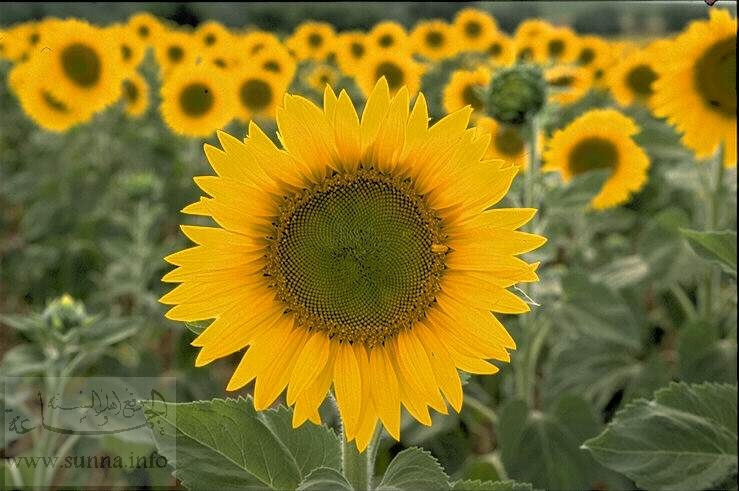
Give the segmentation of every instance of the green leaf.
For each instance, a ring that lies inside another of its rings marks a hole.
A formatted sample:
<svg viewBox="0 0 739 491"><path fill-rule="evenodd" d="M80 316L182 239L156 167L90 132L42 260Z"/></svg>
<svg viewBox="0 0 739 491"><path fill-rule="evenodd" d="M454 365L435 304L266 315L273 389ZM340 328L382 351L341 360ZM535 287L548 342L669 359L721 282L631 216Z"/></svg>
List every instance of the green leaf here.
<svg viewBox="0 0 739 491"><path fill-rule="evenodd" d="M285 408L259 414L255 411L250 398L218 399L188 403L155 403L156 415L149 417L159 452L166 457L175 469L174 475L190 489L237 488L251 488L294 489L316 467L338 468L340 460L340 449L337 438L330 429L307 424L289 432L285 428L291 412Z"/></svg>
<svg viewBox="0 0 739 491"><path fill-rule="evenodd" d="M690 383L711 382L724 382L729 383L736 380L737 366L737 345L736 340L731 338L719 339L710 325L702 323L693 323L682 328L678 335L677 349L678 357L678 373L680 380Z"/></svg>
<svg viewBox="0 0 739 491"><path fill-rule="evenodd" d="M604 284L608 285L612 288L617 290L637 284L647 277L649 270L649 266L640 255L631 255L624 257L615 259L593 273L593 279Z"/></svg>
<svg viewBox="0 0 739 491"><path fill-rule="evenodd" d="M726 271L736 275L737 265L737 239L736 232L732 231L699 231L687 229L680 229L680 231L687 239L693 249L697 254L705 259L719 263Z"/></svg>
<svg viewBox="0 0 739 491"><path fill-rule="evenodd" d="M532 491L533 487L532 484L519 482L511 480L501 481L490 481L468 480L456 481L452 486L452 491Z"/></svg>
<svg viewBox="0 0 739 491"><path fill-rule="evenodd" d="M320 467L308 474L300 484L297 489L299 491L352 491L352 487L346 480L344 476L336 469L324 467Z"/></svg>
<svg viewBox="0 0 739 491"><path fill-rule="evenodd" d="M404 450L397 454L390 463L377 490L437 490L450 489L447 475L437 461L429 452L413 447Z"/></svg>
<svg viewBox="0 0 739 491"><path fill-rule="evenodd" d="M653 401L637 400L619 412L603 433L583 444L600 463L633 479L641 489L707 489L722 483L737 473L737 385L719 384L690 385L683 383L672 383L666 388L658 390Z"/></svg>
<svg viewBox="0 0 739 491"><path fill-rule="evenodd" d="M3 376L26 376L43 373L46 368L53 362L47 358L38 346L34 344L21 344L10 349L5 353L1 364Z"/></svg>

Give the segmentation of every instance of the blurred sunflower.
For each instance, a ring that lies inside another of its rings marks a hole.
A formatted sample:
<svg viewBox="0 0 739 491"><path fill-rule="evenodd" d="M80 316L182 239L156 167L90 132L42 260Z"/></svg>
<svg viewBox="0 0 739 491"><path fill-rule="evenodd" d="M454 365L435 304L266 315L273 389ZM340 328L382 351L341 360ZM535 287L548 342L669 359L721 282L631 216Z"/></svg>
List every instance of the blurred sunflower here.
<svg viewBox="0 0 739 491"><path fill-rule="evenodd" d="M384 77L389 85L391 93L394 94L401 86L406 86L412 97L416 94L420 88L423 71L423 67L407 54L394 52L375 52L370 55L355 74L355 81L367 98L379 79Z"/></svg>
<svg viewBox="0 0 739 491"><path fill-rule="evenodd" d="M31 55L38 52L38 48L42 35L42 23L31 21L13 25L0 33L0 59L6 59L14 63L28 60Z"/></svg>
<svg viewBox="0 0 739 491"><path fill-rule="evenodd" d="M360 31L352 31L343 33L338 36L337 43L336 59L339 67L344 74L350 76L354 75L358 70L364 59L367 57L369 48L367 44L367 36Z"/></svg>
<svg viewBox="0 0 739 491"><path fill-rule="evenodd" d="M335 87L340 79L341 75L338 70L327 64L319 64L312 68L309 74L307 75L306 80L307 85L322 94L326 86Z"/></svg>
<svg viewBox="0 0 739 491"><path fill-rule="evenodd" d="M37 76L51 82L45 88L55 99L71 106L84 107L91 112L96 112L115 102L121 94L122 73L120 63L120 52L109 32L96 28L85 22L74 19L56 22L54 29L49 29L45 35L44 46L50 48L33 57L32 64Z"/></svg>
<svg viewBox="0 0 739 491"><path fill-rule="evenodd" d="M149 87L144 77L137 72L133 72L126 77L123 81L123 91L124 110L126 114L134 118L142 116L146 111L149 105Z"/></svg>
<svg viewBox="0 0 739 491"><path fill-rule="evenodd" d="M258 54L254 56L251 62L254 65L265 71L273 73L282 80L283 85L289 86L293 79L297 68L297 64L283 45L279 44L277 45L272 45L262 50L260 50Z"/></svg>
<svg viewBox="0 0 739 491"><path fill-rule="evenodd" d="M173 71L164 81L161 87L161 100L160 111L163 119L173 132L187 136L207 136L226 125L234 116L233 110L236 105L231 77L222 72L204 64L182 66Z"/></svg>
<svg viewBox="0 0 739 491"><path fill-rule="evenodd" d="M710 20L695 22L683 33L676 38L670 52L673 56L666 56L655 65L659 76L653 85L654 92L653 101L655 114L665 117L683 133L682 142L696 153L698 158L709 158L720 144L724 144L724 166L735 167L737 160L737 117L736 66L737 20L726 10L710 9Z"/></svg>
<svg viewBox="0 0 739 491"><path fill-rule="evenodd" d="M443 104L445 112L450 113L469 105L473 110L472 116L475 118L482 115L484 107L484 100L482 94L491 80L491 74L489 70L482 68L475 70L457 70L453 72L448 83L444 89L443 94Z"/></svg>
<svg viewBox="0 0 739 491"><path fill-rule="evenodd" d="M571 104L581 99L590 89L592 85L592 74L588 69L574 65L555 65L545 71L545 77L549 86L548 95L549 101L564 105Z"/></svg>
<svg viewBox="0 0 739 491"><path fill-rule="evenodd" d="M146 12L141 12L135 14L129 18L128 25L136 37L141 41L153 45L157 40L161 33L165 30L165 26L154 16Z"/></svg>
<svg viewBox="0 0 739 491"><path fill-rule="evenodd" d="M252 123L243 142L222 132L218 134L223 150L207 145L204 151L218 176L196 177L196 182L209 196L182 211L212 217L219 227L182 226L183 232L197 245L165 258L176 267L162 281L180 284L160 300L172 306L166 317L181 321L216 319L191 343L200 349L195 363L198 367L247 348L226 389L233 392L254 381L254 408L266 410L285 389L287 404L294 405L293 427L309 420L320 423L319 407L332 385L347 439L364 452L379 420L393 437L399 440L401 404L421 423L431 425L429 407L443 414L462 407L463 393L458 371L491 374L500 370L486 360L508 361L515 342L491 311L512 314L529 311L527 304L506 289L520 282L537 281L536 267L515 257L543 245L545 238L515 230L533 218L535 209L489 209L506 195L518 168L501 169L482 159L489 139L467 129L469 109L460 110L428 128L429 114L422 94L409 112L409 92L402 87L392 99L384 79L373 89L360 119L347 93L337 96L327 87L323 110L300 96L286 96L276 118L283 151Z"/></svg>
<svg viewBox="0 0 739 491"><path fill-rule="evenodd" d="M367 35L367 47L372 51L401 51L406 52L409 48L409 38L405 28L397 22L391 21L383 21L374 25L370 32Z"/></svg>
<svg viewBox="0 0 739 491"><path fill-rule="evenodd" d="M414 52L422 56L435 61L450 57L456 54L460 48L460 44L455 30L447 23L441 20L429 20L417 23L410 36L412 48Z"/></svg>
<svg viewBox="0 0 739 491"><path fill-rule="evenodd" d="M603 67L607 65L612 60L612 55L611 48L608 42L597 36L581 36L579 44L580 44L578 53L574 60L576 64L590 69L594 75L594 79L600 80L603 79L604 72L597 76L599 71L603 71Z"/></svg>
<svg viewBox="0 0 739 491"><path fill-rule="evenodd" d="M628 106L636 103L649 106L651 97L654 93L653 85L657 78L657 73L654 67L654 55L647 49L634 51L610 69L607 75L609 87L614 98L619 105Z"/></svg>
<svg viewBox="0 0 739 491"><path fill-rule="evenodd" d="M193 34L195 47L205 52L216 49L221 48L233 49L234 39L232 33L227 28L217 21L209 20L198 26Z"/></svg>
<svg viewBox="0 0 739 491"><path fill-rule="evenodd" d="M537 38L527 38L529 39L515 40L515 59L517 62L532 63L542 63L546 61L546 47L544 42Z"/></svg>
<svg viewBox="0 0 739 491"><path fill-rule="evenodd" d="M335 42L335 33L333 28L330 24L321 22L308 21L301 24L296 28L292 35L286 42L287 45L299 61L310 59L316 61L322 61L326 59Z"/></svg>
<svg viewBox="0 0 739 491"><path fill-rule="evenodd" d="M580 53L579 39L576 33L570 29L565 27L553 27L548 33L544 40L544 55L550 62L557 63L572 63Z"/></svg>
<svg viewBox="0 0 739 491"><path fill-rule="evenodd" d="M491 139L490 144L485 155L485 159L497 161L500 165L503 168L513 165L525 170L528 165L528 146L525 138L521 131L519 126L507 125L498 122L492 118L485 116L478 119L475 123L477 130L482 134L490 135Z"/></svg>
<svg viewBox="0 0 739 491"><path fill-rule="evenodd" d="M508 66L515 62L516 58L516 51L514 41L504 34L497 31L491 38L486 46L483 50L483 52L494 66Z"/></svg>
<svg viewBox="0 0 739 491"><path fill-rule="evenodd" d="M276 107L280 103L288 85L284 79L280 76L268 71L260 70L245 66L232 76L235 84L234 88L237 101L237 117L243 121L248 121L255 117L274 119Z"/></svg>
<svg viewBox="0 0 739 491"><path fill-rule="evenodd" d="M536 18L529 18L522 21L518 26L514 34L514 40L521 43L539 39L545 39L553 27L550 23L542 19Z"/></svg>
<svg viewBox="0 0 739 491"><path fill-rule="evenodd" d="M161 77L166 77L174 70L179 67L193 65L199 56L196 49L192 35L190 32L171 30L161 32L154 46L155 57L160 70Z"/></svg>
<svg viewBox="0 0 739 491"><path fill-rule="evenodd" d="M244 34L237 43L237 50L241 53L242 57L246 57L246 58L260 54L264 50L266 50L276 46L282 46L282 44L277 36L272 33L264 31L254 31Z"/></svg>
<svg viewBox="0 0 739 491"><path fill-rule="evenodd" d="M115 25L105 29L109 36L118 47L120 55L119 61L122 71L129 73L134 71L140 64L146 55L147 45L136 36L132 32L129 26L125 25Z"/></svg>
<svg viewBox="0 0 739 491"><path fill-rule="evenodd" d="M489 13L478 9L470 8L466 8L459 11L454 18L453 25L463 51L484 51L489 45L492 39L498 30L496 21Z"/></svg>
<svg viewBox="0 0 739 491"><path fill-rule="evenodd" d="M579 117L564 128L555 132L550 140L544 153L542 171L558 171L566 183L573 177L594 170L609 169L610 175L598 194L592 199L591 206L596 209L610 208L627 202L632 194L641 190L647 181L647 172L650 165L649 158L645 152L631 137L641 130L634 121L614 109L600 109L589 111Z"/></svg>

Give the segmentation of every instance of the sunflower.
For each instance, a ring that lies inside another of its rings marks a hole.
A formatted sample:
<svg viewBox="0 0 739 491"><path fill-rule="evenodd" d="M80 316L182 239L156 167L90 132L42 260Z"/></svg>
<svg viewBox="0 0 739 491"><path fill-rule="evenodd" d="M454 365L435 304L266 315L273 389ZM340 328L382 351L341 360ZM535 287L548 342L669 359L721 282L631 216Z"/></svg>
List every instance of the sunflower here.
<svg viewBox="0 0 739 491"><path fill-rule="evenodd" d="M268 46L252 57L250 63L262 70L273 73L281 80L283 85L289 86L293 79L297 68L297 64L283 45L279 44Z"/></svg>
<svg viewBox="0 0 739 491"><path fill-rule="evenodd" d="M340 34L337 39L337 50L336 55L337 63L339 67L345 75L352 76L358 71L359 67L364 61L368 54L369 47L366 35L360 31L352 31Z"/></svg>
<svg viewBox="0 0 739 491"><path fill-rule="evenodd" d="M528 63L533 63L540 64L546 62L546 46L537 38L529 38L531 39L515 40L515 59L517 62Z"/></svg>
<svg viewBox="0 0 739 491"><path fill-rule="evenodd" d="M282 46L282 44L277 36L267 31L252 31L242 36L240 40L237 44L237 48L241 53L243 57L251 57L259 54L264 50L277 46Z"/></svg>
<svg viewBox="0 0 739 491"><path fill-rule="evenodd" d="M57 132L64 132L76 125L89 121L94 112L87 106L82 104L75 105L73 101L63 101L56 98L48 88L49 80L38 76L36 71L32 69L29 63L22 63L16 65L8 75L8 84L18 97L20 105L26 115L30 118L39 126L47 130Z"/></svg>
<svg viewBox="0 0 739 491"><path fill-rule="evenodd" d="M204 52L207 52L214 49L223 48L233 49L234 38L232 34L227 28L217 21L209 20L198 26L193 35L196 47Z"/></svg>
<svg viewBox="0 0 739 491"><path fill-rule="evenodd" d="M676 38L670 51L673 55L658 61L655 67L659 77L653 84L654 94L652 99L655 114L664 117L683 133L682 142L694 151L699 158L709 158L721 143L725 146L724 166L735 167L737 160L736 138L737 128L736 56L737 30L737 20L724 10L710 9L710 20L695 22Z"/></svg>
<svg viewBox="0 0 739 491"><path fill-rule="evenodd" d="M271 72L245 66L232 75L234 82L234 91L236 100L237 116L245 122L255 117L274 119L277 105L281 100L288 86L283 78Z"/></svg>
<svg viewBox="0 0 739 491"><path fill-rule="evenodd" d="M158 39L160 35L165 29L164 25L154 16L146 12L141 12L135 14L129 18L128 25L133 33L141 41L153 45Z"/></svg>
<svg viewBox="0 0 739 491"><path fill-rule="evenodd" d="M377 52L370 55L366 61L360 66L355 76L355 81L364 94L368 96L380 78L385 78L393 94L404 85L413 97L420 90L421 79L424 68L407 54L394 52Z"/></svg>
<svg viewBox="0 0 739 491"><path fill-rule="evenodd" d="M455 30L463 51L484 51L489 46L490 42L497 32L497 24L494 18L488 13L478 9L470 8L466 8L459 11L456 15L453 24Z"/></svg>
<svg viewBox="0 0 739 491"><path fill-rule="evenodd" d="M479 68L476 70L457 70L453 72L448 83L444 89L443 94L443 103L444 109L447 113L451 113L459 109L469 105L473 110L473 117L479 116L483 113L484 105L484 101L481 94L490 82L491 76L491 72L483 68Z"/></svg>
<svg viewBox="0 0 739 491"><path fill-rule="evenodd" d="M546 38L553 27L550 23L542 19L534 18L529 18L521 22L518 26L514 35L515 40L518 42L528 41Z"/></svg>
<svg viewBox="0 0 739 491"><path fill-rule="evenodd" d="M549 86L548 97L550 102L554 102L564 105L571 104L579 100L590 90L592 83L592 74L588 69L574 65L557 65L550 68L545 71L545 77Z"/></svg>
<svg viewBox="0 0 739 491"><path fill-rule="evenodd" d="M579 39L576 33L570 29L565 27L552 27L544 39L544 55L548 61L555 63L569 63L573 62L580 52Z"/></svg>
<svg viewBox="0 0 739 491"><path fill-rule="evenodd" d="M646 183L650 161L644 150L633 141L632 136L640 131L636 123L631 119L613 109L590 110L576 119L564 128L555 132L550 140L544 153L543 171L558 171L566 183L571 177L595 170L608 169L611 173L598 195L593 198L591 204L594 209L602 209L617 206L628 201L631 194L639 191Z"/></svg>
<svg viewBox="0 0 739 491"><path fill-rule="evenodd" d="M85 106L91 113L100 110L116 101L120 97L122 76L119 60L120 52L109 33L78 20L56 21L54 29L50 29L45 33L44 46L50 48L38 53L31 61L37 76L53 82L44 87L57 100L73 106Z"/></svg>
<svg viewBox="0 0 739 491"><path fill-rule="evenodd" d="M145 79L137 72L133 72L126 77L123 82L123 91L124 109L127 115L134 117L139 117L143 115L148 107L149 103L149 86Z"/></svg>
<svg viewBox="0 0 739 491"><path fill-rule="evenodd" d="M383 21L376 24L367 35L367 47L372 51L406 51L410 48L408 34L403 26L396 22L390 21Z"/></svg>
<svg viewBox="0 0 739 491"><path fill-rule="evenodd" d="M173 132L187 136L208 136L216 130L225 126L233 117L233 111L236 104L234 100L234 91L230 76L205 64L200 64L177 67L164 81L161 88L162 100L160 110L163 119Z"/></svg>
<svg viewBox="0 0 739 491"><path fill-rule="evenodd" d="M387 83L381 80L372 91L361 119L344 91L338 97L327 87L323 110L300 96L287 96L276 116L282 151L253 123L244 142L220 132L221 150L206 144L205 152L217 175L195 179L208 196L182 211L212 217L219 227L183 226L183 232L197 245L165 258L177 267L162 280L180 284L160 301L173 306L165 315L175 321L215 320L191 343L200 349L195 363L198 367L247 348L226 389L234 391L254 381L254 402L257 410L267 409L286 388L288 404L294 405L293 427L309 420L320 423L318 408L332 386L342 419L345 437L364 452L379 420L393 437L399 439L401 405L422 424L431 425L428 407L447 414L447 403L459 412L463 397L458 371L491 374L500 370L486 360L508 361L515 342L491 312L524 313L529 306L506 289L519 282L536 281L535 266L515 257L543 245L545 238L515 230L532 218L535 209L488 209L505 195L518 169L502 169L482 159L489 138L467 129L469 107L443 118L429 129L425 98L421 95L409 112L409 90L402 88L391 98Z"/></svg>
<svg viewBox="0 0 739 491"><path fill-rule="evenodd" d="M292 35L286 42L288 47L299 61L310 59L316 61L323 61L327 57L335 42L335 33L333 27L328 23L308 21L303 23L296 28Z"/></svg>
<svg viewBox="0 0 739 491"><path fill-rule="evenodd" d="M516 61L516 50L514 41L503 33L495 32L486 46L483 51L490 63L495 66L508 66L512 64Z"/></svg>
<svg viewBox="0 0 739 491"><path fill-rule="evenodd" d="M306 78L307 85L322 94L327 84L328 86L335 87L342 76L336 69L329 65L325 64L319 64L312 69Z"/></svg>
<svg viewBox="0 0 739 491"><path fill-rule="evenodd" d="M155 57L160 68L160 73L163 77L167 77L172 71L178 67L187 66L195 64L196 60L200 58L194 45L192 33L188 32L172 30L164 31L159 35L158 40L154 46Z"/></svg>
<svg viewBox="0 0 739 491"><path fill-rule="evenodd" d="M34 21L15 24L4 31L0 31L0 59L6 59L12 62L17 62L26 61L33 55L40 52L43 48L42 41L45 31L47 32L57 21L54 19L46 19L39 22Z"/></svg>
<svg viewBox="0 0 739 491"><path fill-rule="evenodd" d="M611 45L604 40L596 36L585 36L580 38L580 44L579 51L574 60L577 65L590 69L593 76L593 85L599 87L606 88L606 77L607 69L614 63L614 55Z"/></svg>
<svg viewBox="0 0 739 491"><path fill-rule="evenodd" d="M450 57L456 54L461 47L455 30L447 23L441 20L429 20L417 23L411 34L411 42L414 52L419 54L424 57L435 61Z"/></svg>
<svg viewBox="0 0 739 491"><path fill-rule="evenodd" d="M657 78L657 73L654 67L654 55L647 49L632 52L608 71L608 84L612 94L617 103L622 106L628 106L636 103L649 106L651 98L654 93L653 85Z"/></svg>
<svg viewBox="0 0 739 491"><path fill-rule="evenodd" d="M521 132L520 126L506 125L498 122L494 119L486 116L482 116L475 123L477 129L480 134L490 135L491 138L490 143L485 155L485 159L499 162L501 169L513 165L525 170L528 165L528 158L529 148L525 137Z"/></svg>
<svg viewBox="0 0 739 491"><path fill-rule="evenodd" d="M146 55L147 45L131 32L131 28L127 25L116 25L106 28L106 31L113 41L117 46L120 55L118 61L122 71L129 73L133 72L140 64Z"/></svg>

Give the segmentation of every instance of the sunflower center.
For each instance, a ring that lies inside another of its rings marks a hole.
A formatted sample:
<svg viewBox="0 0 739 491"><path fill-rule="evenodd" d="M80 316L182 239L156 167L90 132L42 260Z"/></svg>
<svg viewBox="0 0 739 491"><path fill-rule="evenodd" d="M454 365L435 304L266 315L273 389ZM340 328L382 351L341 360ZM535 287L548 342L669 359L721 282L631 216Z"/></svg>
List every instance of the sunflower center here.
<svg viewBox="0 0 739 491"><path fill-rule="evenodd" d="M383 62L378 65L375 72L376 74L376 79L380 79L384 76L388 83L389 87L393 90L398 88L403 85L405 79L403 70L395 64L391 62Z"/></svg>
<svg viewBox="0 0 739 491"><path fill-rule="evenodd" d="M500 154L510 156L518 156L523 152L525 144L523 139L517 130L513 128L505 126L500 129L494 139L494 143L495 147Z"/></svg>
<svg viewBox="0 0 739 491"><path fill-rule="evenodd" d="M492 43L489 47L487 52L489 56L495 57L499 56L502 52L502 45L498 42Z"/></svg>
<svg viewBox="0 0 739 491"><path fill-rule="evenodd" d="M476 111L483 109L484 105L482 98L477 94L476 86L472 85L467 85L462 92L462 98L465 105L469 105Z"/></svg>
<svg viewBox="0 0 739 491"><path fill-rule="evenodd" d="M131 59L133 53L131 47L125 44L121 44L121 50L122 60L127 61Z"/></svg>
<svg viewBox="0 0 739 491"><path fill-rule="evenodd" d="M204 44L208 46L212 46L216 41L216 37L213 33L208 33L204 38Z"/></svg>
<svg viewBox="0 0 739 491"><path fill-rule="evenodd" d="M657 78L657 74L647 65L638 65L629 72L627 76L627 83L631 89L639 95L647 97L653 94L652 84Z"/></svg>
<svg viewBox="0 0 739 491"><path fill-rule="evenodd" d="M518 54L518 59L521 60L528 60L532 58L533 56L533 51L530 47L526 47L522 49L521 49Z"/></svg>
<svg viewBox="0 0 739 491"><path fill-rule="evenodd" d="M77 43L69 46L64 49L61 54L61 62L64 73L68 77L79 86L86 88L96 85L100 79L102 66L100 59L96 52L92 49L84 44Z"/></svg>
<svg viewBox="0 0 739 491"><path fill-rule="evenodd" d="M595 52L592 48L586 47L580 51L577 62L581 65L586 65L592 62L595 58Z"/></svg>
<svg viewBox="0 0 739 491"><path fill-rule="evenodd" d="M694 70L694 85L699 94L710 107L728 117L735 118L737 107L736 74L736 34L711 45L696 63Z"/></svg>
<svg viewBox="0 0 739 491"><path fill-rule="evenodd" d="M274 240L268 248L268 274L282 302L295 314L298 324L310 329L323 331L341 341L360 342L371 348L423 318L439 289L439 280L444 268L444 255L441 251L441 221L415 191L410 182L367 169L352 174L337 174L318 185L287 198L275 223Z"/></svg>
<svg viewBox="0 0 739 491"><path fill-rule="evenodd" d="M138 32L141 37L146 38L149 36L150 31L148 27L148 26L143 25L138 27Z"/></svg>
<svg viewBox="0 0 739 491"><path fill-rule="evenodd" d="M263 68L268 71L278 73L282 70L281 69L280 64L276 61L272 60L268 60L263 64Z"/></svg>
<svg viewBox="0 0 739 491"><path fill-rule="evenodd" d="M591 137L581 141L570 151L569 158L569 168L572 174L577 175L590 171L601 169L611 169L615 168L618 162L618 150L613 142L599 137Z"/></svg>
<svg viewBox="0 0 739 491"><path fill-rule="evenodd" d="M323 43L323 39L321 35L317 33L311 33L308 37L308 43L311 47L316 48L320 47Z"/></svg>
<svg viewBox="0 0 739 491"><path fill-rule="evenodd" d="M478 22L474 21L470 21L465 24L464 30L467 37L471 38L475 38L479 37L482 31L482 27Z"/></svg>
<svg viewBox="0 0 739 491"><path fill-rule="evenodd" d="M548 52L550 57L558 58L564 52L565 46L564 41L560 39L549 40L548 47Z"/></svg>
<svg viewBox="0 0 739 491"><path fill-rule="evenodd" d="M393 36L389 34L384 34L386 35L383 35L379 38L378 43L381 47L386 48L391 47L394 43L394 38Z"/></svg>
<svg viewBox="0 0 739 491"><path fill-rule="evenodd" d="M41 94L44 102L52 109L59 112L67 112L69 108L64 103L53 97L50 93L46 91L42 91Z"/></svg>
<svg viewBox="0 0 739 491"><path fill-rule="evenodd" d="M192 117L198 117L207 113L212 107L214 103L214 98L208 86L201 83L193 83L188 85L181 91L179 100L181 108L186 115Z"/></svg>
<svg viewBox="0 0 739 491"><path fill-rule="evenodd" d="M430 31L425 35L426 44L433 48L437 48L443 45L444 41L444 36L441 32L437 31Z"/></svg>
<svg viewBox="0 0 739 491"><path fill-rule="evenodd" d="M264 109L269 106L272 101L273 96L271 86L265 81L257 79L251 79L244 82L241 86L239 93L242 104L251 111L259 111Z"/></svg>
<svg viewBox="0 0 739 491"><path fill-rule="evenodd" d="M570 87L574 83L575 79L572 75L565 75L564 76L560 76L553 79L549 81L549 85L554 87L565 88Z"/></svg>
<svg viewBox="0 0 739 491"><path fill-rule="evenodd" d="M352 43L350 49L351 49L351 53L354 58L360 58L364 55L365 51L364 45L360 43L354 42L356 43Z"/></svg>
<svg viewBox="0 0 739 491"><path fill-rule="evenodd" d="M182 60L184 56L184 51L182 47L176 45L172 45L167 50L167 56L170 61L176 63Z"/></svg>
<svg viewBox="0 0 739 491"><path fill-rule="evenodd" d="M123 85L123 90L125 99L130 103L133 103L138 100L139 94L138 87L137 89L136 85L129 80L124 80Z"/></svg>

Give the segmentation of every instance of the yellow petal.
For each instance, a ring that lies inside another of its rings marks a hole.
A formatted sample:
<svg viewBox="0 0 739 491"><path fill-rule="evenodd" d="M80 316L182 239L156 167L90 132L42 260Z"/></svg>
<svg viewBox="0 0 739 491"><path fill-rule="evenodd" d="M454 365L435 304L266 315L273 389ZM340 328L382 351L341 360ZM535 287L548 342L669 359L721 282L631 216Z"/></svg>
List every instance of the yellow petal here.
<svg viewBox="0 0 739 491"><path fill-rule="evenodd" d="M362 152L376 141L377 134L388 112L390 100L389 89L387 82L383 76L376 84L367 100L361 119L361 136Z"/></svg>
<svg viewBox="0 0 739 491"><path fill-rule="evenodd" d="M270 367L262 372L255 382L254 397L254 406L256 410L263 410L271 406L287 385L296 363L298 354L305 344L308 334L304 328L292 328L293 319L282 318L284 322L291 327L291 332L284 344L274 346L273 361Z"/></svg>
<svg viewBox="0 0 739 491"><path fill-rule="evenodd" d="M400 437L400 399L398 381L392 363L388 357L384 347L378 346L370 350L369 355L370 373L369 382L373 400L382 422L390 435L398 441Z"/></svg>
<svg viewBox="0 0 739 491"><path fill-rule="evenodd" d="M330 350L330 341L324 333L320 332L315 332L310 337L297 357L296 363L291 375L290 382L287 394L287 403L292 405L301 392L307 387L317 378L328 362Z"/></svg>
<svg viewBox="0 0 739 491"><path fill-rule="evenodd" d="M353 349L351 345L347 343L341 343L338 348L338 352L334 367L334 385L337 403L347 435L356 433L361 406L362 394L361 377L357 360Z"/></svg>
<svg viewBox="0 0 739 491"><path fill-rule="evenodd" d="M447 400L454 409L458 412L462 409L463 392L460 380L454 363L447 350L444 346L429 329L419 322L413 329L419 340L424 347L426 352L434 374L436 382Z"/></svg>

